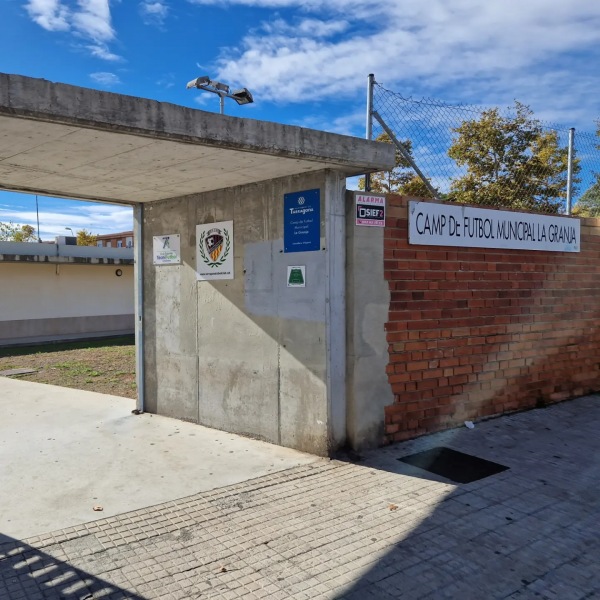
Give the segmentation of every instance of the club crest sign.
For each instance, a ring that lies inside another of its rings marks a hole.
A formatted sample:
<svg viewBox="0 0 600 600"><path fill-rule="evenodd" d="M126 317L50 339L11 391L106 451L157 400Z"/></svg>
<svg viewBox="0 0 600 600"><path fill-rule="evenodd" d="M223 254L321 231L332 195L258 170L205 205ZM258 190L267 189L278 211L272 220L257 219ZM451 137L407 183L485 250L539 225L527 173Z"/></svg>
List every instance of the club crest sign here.
<svg viewBox="0 0 600 600"><path fill-rule="evenodd" d="M196 236L197 280L234 279L233 242L233 221L220 222L197 225L196 230Z"/></svg>

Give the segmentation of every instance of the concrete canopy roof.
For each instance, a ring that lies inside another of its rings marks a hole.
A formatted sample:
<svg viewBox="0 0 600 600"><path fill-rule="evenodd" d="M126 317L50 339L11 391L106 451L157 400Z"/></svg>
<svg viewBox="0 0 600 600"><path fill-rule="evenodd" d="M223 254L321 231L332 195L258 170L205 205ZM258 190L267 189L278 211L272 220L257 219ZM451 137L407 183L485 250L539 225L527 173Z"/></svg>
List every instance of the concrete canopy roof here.
<svg viewBox="0 0 600 600"><path fill-rule="evenodd" d="M88 89L21 76L0 73L0 189L28 192L62 197L124 203L149 202L318 170L333 169L349 176L393 168L395 155L392 145L287 125L227 116L151 100Z"/></svg>

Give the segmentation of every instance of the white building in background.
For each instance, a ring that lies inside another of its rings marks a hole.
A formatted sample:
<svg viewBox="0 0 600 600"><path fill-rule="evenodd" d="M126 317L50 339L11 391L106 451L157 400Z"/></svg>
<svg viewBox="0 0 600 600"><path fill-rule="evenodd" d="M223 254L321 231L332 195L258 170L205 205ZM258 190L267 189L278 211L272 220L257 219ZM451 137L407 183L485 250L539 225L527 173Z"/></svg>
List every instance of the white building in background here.
<svg viewBox="0 0 600 600"><path fill-rule="evenodd" d="M55 244L0 242L0 346L4 346L49 341L81 339L134 334L134 302L133 249L121 248L105 248Z"/></svg>

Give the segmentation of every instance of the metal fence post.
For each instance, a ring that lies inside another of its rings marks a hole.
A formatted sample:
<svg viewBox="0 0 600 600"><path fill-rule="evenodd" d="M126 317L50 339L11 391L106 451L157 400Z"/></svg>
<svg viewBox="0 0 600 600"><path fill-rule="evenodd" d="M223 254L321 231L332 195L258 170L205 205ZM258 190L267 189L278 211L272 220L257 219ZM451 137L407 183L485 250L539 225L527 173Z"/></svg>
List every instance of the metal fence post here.
<svg viewBox="0 0 600 600"><path fill-rule="evenodd" d="M134 207L133 215L134 217L134 234L133 238L134 245L135 309L135 342L137 397L136 410L140 413L144 412L145 406L145 382L144 371L145 367L144 352L145 348L144 333L144 279L143 275L144 269L143 263L144 255L144 208L142 203L137 203Z"/></svg>
<svg viewBox="0 0 600 600"><path fill-rule="evenodd" d="M431 193L432 198L439 201L440 199L438 194L429 181L418 167L410 154L403 145L396 137L394 133L379 114L378 111L373 111L373 116L378 122L387 134L392 142L396 147L404 158L420 178L427 189Z"/></svg>
<svg viewBox="0 0 600 600"><path fill-rule="evenodd" d="M372 123L373 101L373 87L375 82L374 78L374 74L369 74L368 77L367 102L366 136L367 141L372 139ZM365 176L365 191L371 191L371 177L369 172Z"/></svg>
<svg viewBox="0 0 600 600"><path fill-rule="evenodd" d="M566 211L566 215L571 215L572 209L573 176L574 152L574 148L575 128L570 128L569 131L568 154L567 186Z"/></svg>

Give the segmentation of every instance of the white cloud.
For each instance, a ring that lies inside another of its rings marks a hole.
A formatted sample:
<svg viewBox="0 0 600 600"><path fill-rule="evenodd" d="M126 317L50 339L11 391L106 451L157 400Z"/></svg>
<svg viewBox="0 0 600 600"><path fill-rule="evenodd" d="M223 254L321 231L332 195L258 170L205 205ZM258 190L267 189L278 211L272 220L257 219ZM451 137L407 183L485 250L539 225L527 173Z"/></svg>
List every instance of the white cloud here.
<svg viewBox="0 0 600 600"><path fill-rule="evenodd" d="M115 40L115 32L112 26L109 0L69 0L30 0L25 6L31 19L42 27L50 31L69 31L75 36L89 40L91 43L84 46L92 55L102 59L111 61L120 60L120 57L109 50L108 43Z"/></svg>
<svg viewBox="0 0 600 600"><path fill-rule="evenodd" d="M194 96L194 102L198 105L202 107L212 105L216 106L218 110L219 104L219 100L216 94L206 93L199 93Z"/></svg>
<svg viewBox="0 0 600 600"><path fill-rule="evenodd" d="M98 84L107 87L112 87L121 83L119 78L116 74L109 72L96 72L90 74L90 78Z"/></svg>
<svg viewBox="0 0 600 600"><path fill-rule="evenodd" d="M358 94L365 86L366 73L372 72L389 88L404 92L441 94L451 86L456 101L498 102L517 98L526 101L551 94L558 104L573 107L578 103L572 91L580 78L587 78L597 90L600 76L592 67L600 57L600 3L580 0L549 5L547 0L431 0L427 3L420 0L328 0L206 0L188 0L193 4L281 9L282 13L277 14L259 29L250 31L237 49L225 49L217 62L217 78L250 86L262 99L296 102ZM597 101L588 95L585 113L597 109ZM569 74L563 82L553 75L564 70ZM540 89L538 77L543 78L551 87Z"/></svg>
<svg viewBox="0 0 600 600"><path fill-rule="evenodd" d="M45 198L39 197L40 209L39 215L40 229L40 235L43 240L52 240L55 236L67 234L65 227L70 227L76 232L82 228L95 234L104 234L131 230L133 226L133 214L131 208L122 206L73 201L63 201L60 208L55 211L47 211L42 208L46 202ZM10 221L17 225L29 224L37 228L37 213L33 210L17 207L8 209L0 208L0 221L6 222Z"/></svg>
<svg viewBox="0 0 600 600"><path fill-rule="evenodd" d="M106 42L110 41L116 36L111 24L111 17L109 4L109 0L77 0L81 10L73 13L72 24L75 29L83 35L97 42Z"/></svg>
<svg viewBox="0 0 600 600"><path fill-rule="evenodd" d="M33 21L48 31L65 31L70 28L69 21L69 11L67 7L62 4L60 0L29 0L25 7Z"/></svg>
<svg viewBox="0 0 600 600"><path fill-rule="evenodd" d="M176 77L174 73L169 73L164 75L154 83L158 86L162 88L169 89L176 85Z"/></svg>
<svg viewBox="0 0 600 600"><path fill-rule="evenodd" d="M294 23L289 23L279 18L271 22L264 23L262 28L265 33L271 35L284 36L296 36L301 35L308 36L312 38L321 37L329 37L344 32L348 27L348 22L342 19L338 19L327 21L312 18L300 20Z"/></svg>
<svg viewBox="0 0 600 600"><path fill-rule="evenodd" d="M141 2L139 6L140 13L145 24L162 26L168 15L169 11L169 7L165 1L150 1L146 0Z"/></svg>
<svg viewBox="0 0 600 600"><path fill-rule="evenodd" d="M361 109L349 113L341 114L332 119L322 115L318 116L308 116L299 121L292 122L291 124L303 127L345 135L356 136L357 132L360 128L365 129L365 111Z"/></svg>
<svg viewBox="0 0 600 600"><path fill-rule="evenodd" d="M111 52L107 46L103 44L93 44L91 45L87 45L86 47L92 55L98 58L109 61L116 62L123 60L120 56Z"/></svg>

